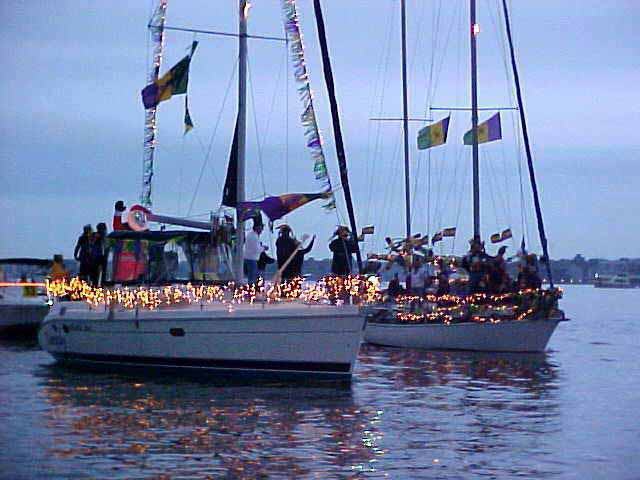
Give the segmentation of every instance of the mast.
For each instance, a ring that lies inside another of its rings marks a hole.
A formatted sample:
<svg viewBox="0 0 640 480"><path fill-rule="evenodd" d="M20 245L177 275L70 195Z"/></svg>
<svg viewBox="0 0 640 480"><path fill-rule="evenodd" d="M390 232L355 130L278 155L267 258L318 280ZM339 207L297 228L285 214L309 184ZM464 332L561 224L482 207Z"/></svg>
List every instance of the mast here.
<svg viewBox="0 0 640 480"><path fill-rule="evenodd" d="M407 79L406 56L406 9L405 0L401 0L401 16L402 62L402 76L403 98L403 130L404 152L405 195L406 232L406 237L408 240L411 236L410 185L409 176L409 154L408 131L408 98Z"/></svg>
<svg viewBox="0 0 640 480"><path fill-rule="evenodd" d="M246 198L245 191L245 164L246 142L246 83L247 61L247 20L249 9L251 5L248 0L239 0L239 41L238 98L237 139L237 202L244 202ZM244 226L244 222L237 218L236 249L234 260L235 279L239 281L243 278L243 250L245 237Z"/></svg>
<svg viewBox="0 0 640 480"><path fill-rule="evenodd" d="M145 110L145 122L143 156L142 187L140 199L141 204L148 208L152 206L152 199L151 201L154 154L156 143L156 118L157 106ZM153 44L153 55L152 64L148 76L148 85L154 82L158 79L162 58L164 38L164 30L166 15L167 4L168 0L159 0L156 8L149 22L148 26Z"/></svg>
<svg viewBox="0 0 640 480"><path fill-rule="evenodd" d="M357 228L351 195L346 159L337 102L335 92L335 87L330 60L322 11L320 0L314 0L314 6L317 28L322 55L324 75L330 103L335 140L336 152L340 170L341 181L352 232L356 248L356 256L358 267L358 271L362 273L362 261L361 254L357 238Z"/></svg>
<svg viewBox="0 0 640 480"><path fill-rule="evenodd" d="M527 159L529 175L531 183L538 228L543 254L546 259L546 264L550 287L554 288L548 251L548 246L544 226L541 208L535 175L526 121L524 107L518 73L516 59L512 39L508 10L506 0L502 0L506 28L506 32L509 45L512 70L513 70L515 84L523 137Z"/></svg>
<svg viewBox="0 0 640 480"><path fill-rule="evenodd" d="M480 204L479 181L479 163L478 140L478 111L477 88L477 68L476 35L480 32L476 22L476 4L475 0L470 0L470 33L471 67L471 86L472 108L472 151L473 163L472 167L473 171L473 213L474 239L480 240Z"/></svg>

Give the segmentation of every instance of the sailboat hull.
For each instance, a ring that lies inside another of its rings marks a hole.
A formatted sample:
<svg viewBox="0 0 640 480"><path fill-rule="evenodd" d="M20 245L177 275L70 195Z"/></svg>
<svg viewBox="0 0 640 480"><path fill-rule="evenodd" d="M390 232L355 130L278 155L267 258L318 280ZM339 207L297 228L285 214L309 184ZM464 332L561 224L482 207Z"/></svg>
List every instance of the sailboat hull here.
<svg viewBox="0 0 640 480"><path fill-rule="evenodd" d="M293 375L350 378L364 332L365 318L355 307L309 306L301 304L272 305L238 305L231 312L221 305L210 305L202 308L193 306L149 311L121 310L115 311L95 310L79 302L64 302L54 306L39 331L39 344L60 363L109 369L126 367L168 371L196 371L208 374L228 372L282 376Z"/></svg>
<svg viewBox="0 0 640 480"><path fill-rule="evenodd" d="M550 338L559 322L565 319L559 316L545 319L514 321L505 321L497 323L463 323L447 325L441 324L379 323L372 321L368 322L364 337L366 342L380 345L438 350L460 350L506 352L544 352Z"/></svg>

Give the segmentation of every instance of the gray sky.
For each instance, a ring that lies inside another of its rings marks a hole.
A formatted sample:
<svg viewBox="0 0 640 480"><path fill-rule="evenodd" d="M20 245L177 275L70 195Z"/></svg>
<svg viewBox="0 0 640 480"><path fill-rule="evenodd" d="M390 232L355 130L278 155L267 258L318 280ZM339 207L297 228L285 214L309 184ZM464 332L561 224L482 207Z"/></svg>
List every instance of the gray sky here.
<svg viewBox="0 0 640 480"><path fill-rule="evenodd" d="M122 199L132 206L140 195L143 119L140 91L146 84L148 56L146 28L151 2L5 1L0 4L3 21L0 30L3 108L0 114L0 256L48 256L59 251L69 256L83 224L111 220L113 201ZM602 2L593 0L524 2L512 1L512 20L543 207L552 258L567 257L579 252L589 257L640 256L637 240L640 228L635 210L640 203L637 126L640 122L640 3L633 1ZM394 0L323 0L357 216L360 224L376 224L379 235L401 235L404 229L402 163L399 125L369 122L371 116L398 116L401 112L398 2ZM198 35L200 46L193 61L190 84L190 110L197 128L182 138L182 96L161 104L153 209L164 214L187 214L216 124L210 156L190 214L218 209L232 133L236 96L233 69L238 47L233 39ZM248 189L251 196L318 190L298 119L301 109L283 44L251 40L248 142ZM468 39L466 35L466 1L408 1L411 115L424 117L427 105L468 106ZM414 203L414 231L425 232L456 225L460 231L455 248L459 253L470 234L470 152L460 142L470 122L468 114L453 114L448 146L431 150L431 159L415 150L415 136L422 123L411 124L412 184L417 192ZM503 115L504 141L481 146L483 236L511 226L518 244L523 230L517 164L518 157L511 112ZM498 0L479 0L479 99L481 106L514 105L503 62L504 52L496 30ZM311 1L298 0L308 64L329 169L335 186L339 181ZM169 2L168 24L235 32L236 0ZM327 241L339 219L312 203L287 218L297 232L318 233L314 257L328 257ZM255 0L250 17L250 33L280 35L282 27L279 1ZM194 36L168 32L163 71L179 60ZM525 182L525 230L533 245L537 245L530 193ZM379 246L370 240L365 249L374 251ZM222 108L230 78L232 87ZM450 242L441 248L448 253L453 247ZM340 198L340 216L346 211ZM447 115L436 111L436 120Z"/></svg>

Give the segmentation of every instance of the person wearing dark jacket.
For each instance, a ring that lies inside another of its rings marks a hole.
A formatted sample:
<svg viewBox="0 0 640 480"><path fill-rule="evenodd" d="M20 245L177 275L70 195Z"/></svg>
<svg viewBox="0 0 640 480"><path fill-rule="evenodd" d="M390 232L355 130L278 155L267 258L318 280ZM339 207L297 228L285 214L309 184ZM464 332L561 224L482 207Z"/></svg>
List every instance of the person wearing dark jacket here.
<svg viewBox="0 0 640 480"><path fill-rule="evenodd" d="M300 243L295 238L291 229L288 225L282 225L278 227L280 231L276 244L276 249L278 269L282 269L288 259L293 255L293 257L282 271L282 279L286 281L298 277L302 276L302 268L304 260L304 255L310 252L314 245L315 235L309 244L306 248L300 248Z"/></svg>
<svg viewBox="0 0 640 480"><path fill-rule="evenodd" d="M84 225L82 234L78 239L74 251L74 259L80 263L79 272L79 276L81 280L89 281L91 276L93 263L92 260L93 233L91 225Z"/></svg>
<svg viewBox="0 0 640 480"><path fill-rule="evenodd" d="M101 222L96 225L96 233L94 234L91 249L91 281L94 286L101 286L102 282L105 278L107 265L107 245L106 241L107 231L107 225L103 222Z"/></svg>
<svg viewBox="0 0 640 480"><path fill-rule="evenodd" d="M339 226L335 233L336 238L329 243L329 248L333 253L333 257L331 267L331 272L333 275L344 276L351 274L352 262L352 256L357 250L357 246L356 242L352 237L351 233L347 227L343 226Z"/></svg>

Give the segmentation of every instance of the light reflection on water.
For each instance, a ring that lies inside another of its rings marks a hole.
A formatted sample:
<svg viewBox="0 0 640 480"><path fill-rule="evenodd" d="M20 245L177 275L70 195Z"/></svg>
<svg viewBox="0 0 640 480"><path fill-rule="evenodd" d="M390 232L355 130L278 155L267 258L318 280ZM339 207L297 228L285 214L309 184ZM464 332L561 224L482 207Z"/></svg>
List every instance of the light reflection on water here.
<svg viewBox="0 0 640 480"><path fill-rule="evenodd" d="M533 355L419 351L362 345L353 385L343 388L241 383L227 384L159 377L133 377L72 371L56 367L45 353L32 346L0 343L0 448L6 452L0 465L0 478L393 478L638 478L639 433L637 407L640 401L637 390L629 387L632 378L638 378L637 293L602 296L592 303L593 290L576 290L565 300L574 321L559 326L547 354ZM626 301L625 314L615 311ZM606 325L602 318L616 319Z"/></svg>
<svg viewBox="0 0 640 480"><path fill-rule="evenodd" d="M123 473L123 477L167 474L241 478L277 476L354 475L403 477L429 473L444 477L451 473L497 474L512 462L510 452L514 441L519 448L543 448L536 435L553 432L557 408L554 393L555 369L544 356L494 355L392 349L363 345L356 384L347 389L276 386L257 387L239 384L231 387L192 381L176 382L167 378L144 379L70 371L55 367L41 367L37 374L42 394L48 405L44 418L53 440L43 455L62 465L69 461L82 464L97 476ZM549 471L528 468L519 473L541 477ZM491 466L481 459L491 452Z"/></svg>

